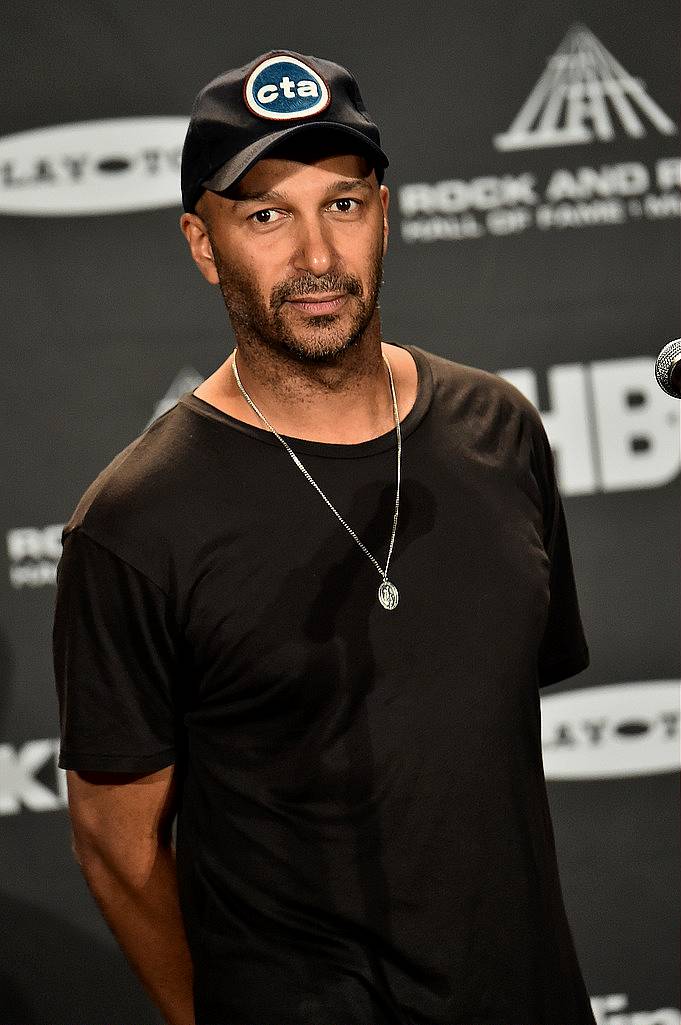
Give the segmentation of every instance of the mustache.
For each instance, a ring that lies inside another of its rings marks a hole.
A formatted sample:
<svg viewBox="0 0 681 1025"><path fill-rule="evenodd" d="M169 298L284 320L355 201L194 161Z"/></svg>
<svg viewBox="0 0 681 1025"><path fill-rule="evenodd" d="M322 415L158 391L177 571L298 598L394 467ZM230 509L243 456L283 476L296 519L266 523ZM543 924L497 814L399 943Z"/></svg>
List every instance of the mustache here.
<svg viewBox="0 0 681 1025"><path fill-rule="evenodd" d="M276 309L289 299L307 295L332 292L341 292L360 297L363 293L362 285L359 279L351 275L333 274L318 276L308 275L281 283L273 288L270 299L270 305L272 309Z"/></svg>

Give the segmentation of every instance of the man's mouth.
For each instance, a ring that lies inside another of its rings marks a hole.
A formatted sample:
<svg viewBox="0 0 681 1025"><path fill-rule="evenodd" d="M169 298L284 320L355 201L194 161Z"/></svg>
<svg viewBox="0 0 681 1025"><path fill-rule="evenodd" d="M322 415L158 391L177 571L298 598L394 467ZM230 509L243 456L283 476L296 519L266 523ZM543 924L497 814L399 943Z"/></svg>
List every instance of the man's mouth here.
<svg viewBox="0 0 681 1025"><path fill-rule="evenodd" d="M317 294L306 296L293 297L285 300L298 309L311 314L316 315L336 312L343 306L347 299L347 293L340 294Z"/></svg>

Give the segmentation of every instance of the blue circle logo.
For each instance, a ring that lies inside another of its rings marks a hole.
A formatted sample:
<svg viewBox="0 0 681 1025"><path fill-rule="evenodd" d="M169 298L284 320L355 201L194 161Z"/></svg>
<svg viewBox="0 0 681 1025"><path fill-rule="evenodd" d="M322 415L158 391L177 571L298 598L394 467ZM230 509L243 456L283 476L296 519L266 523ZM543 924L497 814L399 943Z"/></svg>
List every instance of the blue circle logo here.
<svg viewBox="0 0 681 1025"><path fill-rule="evenodd" d="M244 99L249 110L257 116L273 120L301 119L312 116L324 110L329 104L331 99L329 87L319 74L302 61L290 55L280 55L263 60L249 75L244 84Z"/></svg>

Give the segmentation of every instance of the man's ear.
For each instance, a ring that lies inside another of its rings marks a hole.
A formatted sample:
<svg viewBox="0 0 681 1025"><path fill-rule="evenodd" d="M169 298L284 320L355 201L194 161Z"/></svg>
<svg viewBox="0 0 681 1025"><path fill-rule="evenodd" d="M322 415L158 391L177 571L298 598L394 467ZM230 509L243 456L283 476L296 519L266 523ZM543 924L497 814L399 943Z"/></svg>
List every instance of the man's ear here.
<svg viewBox="0 0 681 1025"><path fill-rule="evenodd" d="M383 254L384 256L387 250L389 232L388 211L390 195L388 187L382 184L380 187L380 196L383 209Z"/></svg>
<svg viewBox="0 0 681 1025"><path fill-rule="evenodd" d="M212 284L219 284L219 278L206 223L197 213L183 213L179 220L180 228L186 238L193 259L205 279Z"/></svg>

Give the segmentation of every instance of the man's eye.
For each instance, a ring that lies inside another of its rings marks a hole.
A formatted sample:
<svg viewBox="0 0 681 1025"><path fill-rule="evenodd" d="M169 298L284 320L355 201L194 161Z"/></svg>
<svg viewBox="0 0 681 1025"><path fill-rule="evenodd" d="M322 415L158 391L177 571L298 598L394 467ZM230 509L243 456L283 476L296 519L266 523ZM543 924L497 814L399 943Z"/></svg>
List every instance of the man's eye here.
<svg viewBox="0 0 681 1025"><path fill-rule="evenodd" d="M259 224L267 224L275 222L282 216L281 212L270 208L257 211L249 217Z"/></svg>
<svg viewBox="0 0 681 1025"><path fill-rule="evenodd" d="M359 201L351 198L342 198L333 202L332 206L338 207L339 212L343 213L350 212L353 208L353 206L359 206Z"/></svg>

